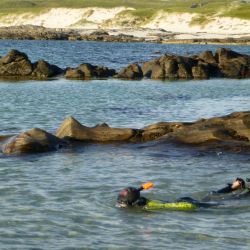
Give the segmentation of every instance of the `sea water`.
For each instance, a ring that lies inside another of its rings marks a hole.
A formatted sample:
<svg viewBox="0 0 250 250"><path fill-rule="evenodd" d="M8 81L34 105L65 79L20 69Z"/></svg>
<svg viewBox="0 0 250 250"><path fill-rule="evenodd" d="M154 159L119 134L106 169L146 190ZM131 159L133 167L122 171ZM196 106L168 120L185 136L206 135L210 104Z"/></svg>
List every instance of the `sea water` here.
<svg viewBox="0 0 250 250"><path fill-rule="evenodd" d="M236 249L249 249L250 213L250 199L225 202L219 207L198 210L193 212L163 211L148 212L129 209L120 209L115 207L116 197L120 189L127 186L139 186L142 182L150 181L154 182L154 187L144 193L146 198L173 201L183 196L189 196L200 199L208 192L222 187L237 177L250 177L250 155L216 150L208 152L186 147L151 142L142 144L83 144L75 148L64 149L57 152L7 157L0 153L0 249ZM66 117L72 116L84 125L91 126L104 122L113 127L122 127L140 128L161 121L194 121L198 119L225 115L235 111L250 110L250 80L237 80L219 79L188 81L153 81L149 80L133 81L111 80L74 81L59 78L51 81L0 81L0 135L16 134L37 126L53 134ZM0 41L0 55L5 55L11 47L27 53L32 61L43 59L64 68L86 62L118 69L130 63L148 60L165 53L187 55L196 54L205 50L215 51L218 46L198 45L165 45L157 44L48 41ZM241 53L249 53L249 46L227 46Z"/></svg>

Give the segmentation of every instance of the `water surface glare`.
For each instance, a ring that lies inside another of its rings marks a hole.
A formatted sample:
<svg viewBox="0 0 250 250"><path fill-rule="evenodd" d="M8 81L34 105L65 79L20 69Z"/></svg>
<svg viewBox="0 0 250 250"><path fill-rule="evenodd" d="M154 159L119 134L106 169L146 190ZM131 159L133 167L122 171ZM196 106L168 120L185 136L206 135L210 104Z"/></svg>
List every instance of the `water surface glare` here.
<svg viewBox="0 0 250 250"><path fill-rule="evenodd" d="M224 206L190 212L157 211L151 212L116 208L115 203L118 191L127 185L136 186L146 181L152 181L155 186L143 194L148 198L172 201L182 196L191 196L199 199L209 191L222 187L236 177L249 177L250 155L234 154L227 152L200 152L189 148L153 143L112 145L89 144L56 152L14 157L6 157L0 153L0 249L196 249L250 249L250 200L225 201ZM22 81L18 82L0 81L0 134L16 134L34 127L38 127L53 133L67 116L73 116L83 124L89 126L105 122L114 127L128 127L139 128L160 121L189 121L223 115L236 111L250 110L250 80L236 80L216 79L200 81L131 81L111 80L73 81L61 79L52 81ZM11 47L22 48L35 59L41 51L41 57L55 63L60 61L55 55L59 51L67 50L73 43L49 42L48 52L41 47L47 42L10 41L0 41L0 53ZM132 51L137 51L136 57L143 57L143 45L152 50L167 49L184 53L198 52L210 47L179 46L167 47L156 45L124 44L119 47L128 52L119 62L117 53L112 52L101 64L108 64L117 68L135 58ZM79 64L78 59L83 56L79 51L78 58L66 56L61 66ZM75 49L80 51L84 44L88 49L98 45L91 43L77 43ZM87 50L86 58L98 58L98 53L93 50ZM238 52L246 51L247 47L238 46ZM111 45L96 43L106 48Z"/></svg>

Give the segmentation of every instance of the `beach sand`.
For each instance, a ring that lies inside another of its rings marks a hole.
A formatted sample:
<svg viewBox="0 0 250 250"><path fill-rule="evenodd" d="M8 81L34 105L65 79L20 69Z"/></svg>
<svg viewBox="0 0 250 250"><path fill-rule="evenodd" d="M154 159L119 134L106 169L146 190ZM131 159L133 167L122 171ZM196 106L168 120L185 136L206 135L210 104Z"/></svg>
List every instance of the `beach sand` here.
<svg viewBox="0 0 250 250"><path fill-rule="evenodd" d="M167 32L174 34L173 39L194 39L198 38L203 39L210 39L217 38L221 39L226 38L250 38L250 21L243 19L225 17L213 16L209 21L202 25L192 25L192 21L198 14L182 13L168 13L160 11L153 17L149 20L140 23L136 18L132 16L129 12L133 8L119 7L116 8L109 9L101 8L85 8L81 9L61 8L54 8L42 13L35 15L30 13L5 15L0 18L0 26L36 25L48 28L79 29L83 32L88 33L94 30L105 29L111 34L116 34L121 33L138 37L150 37L150 33L159 32L163 34Z"/></svg>

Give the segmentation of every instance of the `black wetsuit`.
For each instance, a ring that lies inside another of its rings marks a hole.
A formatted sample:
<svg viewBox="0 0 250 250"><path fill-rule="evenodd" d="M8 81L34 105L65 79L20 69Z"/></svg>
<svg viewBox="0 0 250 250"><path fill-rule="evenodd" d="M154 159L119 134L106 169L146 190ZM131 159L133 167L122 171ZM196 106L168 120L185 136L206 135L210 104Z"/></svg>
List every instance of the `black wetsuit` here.
<svg viewBox="0 0 250 250"><path fill-rule="evenodd" d="M243 198L250 197L250 189L248 188L244 188L242 187L236 190L232 189L232 185L230 184L227 185L227 186L216 191L213 191L211 192L202 199L202 201L206 202L209 201L214 200L235 199L239 199Z"/></svg>

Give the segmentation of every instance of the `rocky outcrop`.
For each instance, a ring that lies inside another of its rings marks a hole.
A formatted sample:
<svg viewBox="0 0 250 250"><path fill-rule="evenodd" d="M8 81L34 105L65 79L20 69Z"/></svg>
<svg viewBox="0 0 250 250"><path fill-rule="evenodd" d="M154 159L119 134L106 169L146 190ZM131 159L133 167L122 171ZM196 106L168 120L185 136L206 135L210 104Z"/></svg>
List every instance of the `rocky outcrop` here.
<svg viewBox="0 0 250 250"><path fill-rule="evenodd" d="M7 39L34 40L68 40L69 37L75 34L75 32L71 31L66 32L62 29L51 29L40 26L32 25L20 25L22 26L1 27L0 28L0 39Z"/></svg>
<svg viewBox="0 0 250 250"><path fill-rule="evenodd" d="M33 153L50 151L66 146L71 142L85 143L89 142L106 143L122 142L133 143L142 143L150 141L154 141L157 143L172 143L193 146L203 149L214 149L227 150L237 152L245 151L250 152L250 111L244 112L236 112L226 116L207 119L202 119L195 122L181 123L183 122L160 122L140 129L122 128L113 128L104 123L93 127L86 127L71 117L65 119L54 135L48 133L40 129L35 128L11 138L2 145L2 151L6 154ZM9 135L5 138L0 136L0 141L8 139Z"/></svg>
<svg viewBox="0 0 250 250"><path fill-rule="evenodd" d="M236 44L249 45L250 41L248 36L244 35L238 38L231 37L223 38L207 38L197 37L197 34L194 35L198 38L188 39L179 39L174 37L181 35L179 32L170 32L163 29L154 30L145 28L141 28L133 29L135 28L115 29L111 30L112 34L104 30L96 30L92 32L88 33L85 29L57 28L46 28L42 26L32 25L21 25L19 26L0 27L0 39L4 39L39 40L69 40L73 41L77 40L92 41L117 42L144 42L157 43L180 44ZM136 36L131 35L130 33L136 31L140 32L143 31L144 35ZM125 26L128 26L127 22Z"/></svg>
<svg viewBox="0 0 250 250"><path fill-rule="evenodd" d="M34 128L28 131L11 138L7 143L2 146L2 150L4 154L18 154L35 153L51 151L55 150L64 146L66 146L66 142L63 140L47 132L37 128Z"/></svg>
<svg viewBox="0 0 250 250"><path fill-rule="evenodd" d="M202 119L192 123L160 123L152 125L144 129L143 135L144 135L143 139L157 138L163 142L174 142L180 144L191 145L206 148L224 148L228 150L234 150L238 151L245 150L250 151L250 111L245 112L236 112L226 116L222 117L218 117L207 119Z"/></svg>
<svg viewBox="0 0 250 250"><path fill-rule="evenodd" d="M115 77L123 79L140 79L144 77L152 79L204 79L225 77L228 78L250 78L250 56L241 54L225 48L218 48L214 56L211 51L205 51L199 54L188 57L175 55L165 54L158 58L140 64L136 63L128 65L116 73L116 71L103 66L97 66L86 63L81 64L76 68L66 68L64 76L67 79L79 79L83 80L92 78L99 79L111 77ZM14 78L39 79L45 79L56 76L62 73L62 69L43 60L33 63L29 59L26 54L23 53L16 50L10 50L6 56L0 58L0 77Z"/></svg>
<svg viewBox="0 0 250 250"><path fill-rule="evenodd" d="M94 127L87 127L79 123L78 121L71 117L68 118L64 120L64 121L58 129L56 133L56 136L63 139L66 139L89 142L87 141L98 142L103 142L124 141L128 141L133 138L136 134L136 130L128 128L112 128L110 127L106 124L98 125Z"/></svg>
<svg viewBox="0 0 250 250"><path fill-rule="evenodd" d="M39 60L33 64L33 68L32 75L31 73L32 78L41 79L45 79L56 76L62 73L62 69L61 69L55 65L52 65L47 62L43 60Z"/></svg>
<svg viewBox="0 0 250 250"><path fill-rule="evenodd" d="M8 77L9 76L29 76L32 74L33 68L31 61L28 59L27 55L23 53L16 50L10 50L5 56L0 59L0 76Z"/></svg>
<svg viewBox="0 0 250 250"><path fill-rule="evenodd" d="M154 79L207 79L216 77L239 78L249 78L250 66L250 55L243 55L230 50L221 48L216 51L215 55L210 51L205 51L200 54L189 57L165 54L159 58L143 63L141 67L136 70L138 71L142 71L144 77ZM131 70L131 65L126 68L127 71ZM125 78L127 74L122 74L123 78ZM132 74L129 74L127 78L131 78Z"/></svg>
<svg viewBox="0 0 250 250"><path fill-rule="evenodd" d="M115 35L111 35L104 30L97 30L88 34L87 32L83 33L79 30L75 29L51 28L46 28L42 26L32 25L19 25L21 26L0 27L0 39L31 40L68 40L73 41L77 40L92 41L118 42L140 42L149 41L147 42L153 41L148 38L147 40L142 37L135 37L130 35L122 34Z"/></svg>
<svg viewBox="0 0 250 250"><path fill-rule="evenodd" d="M118 73L116 77L124 79L139 79L143 77L143 73L141 67L137 64L132 64L130 65L125 68L121 69Z"/></svg>
<svg viewBox="0 0 250 250"><path fill-rule="evenodd" d="M3 78L15 78L38 79L47 79L47 78L56 76L62 73L62 69L54 65L52 65L47 62L43 60L37 61L39 62L31 63L31 62L26 54L18 51L19 50L10 50L4 57L0 58L0 77Z"/></svg>
<svg viewBox="0 0 250 250"><path fill-rule="evenodd" d="M76 68L67 68L64 77L67 79L80 79L85 80L83 79L100 78L106 78L111 77L116 74L115 70L107 68L107 67L100 66L96 66L87 63L81 64Z"/></svg>
<svg viewBox="0 0 250 250"><path fill-rule="evenodd" d="M215 56L216 60L218 63L219 68L224 77L231 78L249 78L250 76L250 56L240 54L234 51L229 50L224 48L220 48L216 50Z"/></svg>

